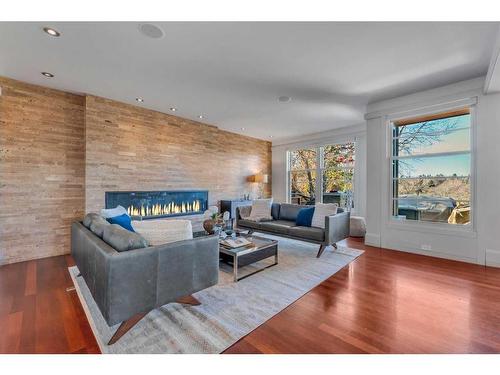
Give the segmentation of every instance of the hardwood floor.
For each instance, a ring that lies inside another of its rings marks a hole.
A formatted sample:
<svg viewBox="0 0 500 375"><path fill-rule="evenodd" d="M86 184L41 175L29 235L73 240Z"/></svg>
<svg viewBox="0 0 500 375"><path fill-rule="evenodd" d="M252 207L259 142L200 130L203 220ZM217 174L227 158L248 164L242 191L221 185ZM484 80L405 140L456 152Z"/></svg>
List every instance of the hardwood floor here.
<svg viewBox="0 0 500 375"><path fill-rule="evenodd" d="M349 246L366 250L363 255L232 346L224 353L483 353L500 352L500 269L493 268L369 247L355 239L348 239ZM0 353L100 353L75 291L66 291L72 284L66 267L73 264L70 256L60 256L0 267Z"/></svg>

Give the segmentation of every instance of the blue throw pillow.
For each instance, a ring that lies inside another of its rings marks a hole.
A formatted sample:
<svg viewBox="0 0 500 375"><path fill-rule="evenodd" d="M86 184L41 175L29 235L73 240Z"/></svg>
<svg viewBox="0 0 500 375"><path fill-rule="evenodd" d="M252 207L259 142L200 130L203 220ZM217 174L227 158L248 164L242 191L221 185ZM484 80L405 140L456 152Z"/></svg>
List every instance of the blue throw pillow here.
<svg viewBox="0 0 500 375"><path fill-rule="evenodd" d="M123 214L118 216L110 218L107 218L107 221L112 224L117 224L126 229L132 232L135 232L131 224L131 219L129 215L127 214Z"/></svg>
<svg viewBox="0 0 500 375"><path fill-rule="evenodd" d="M312 207L308 207L300 209L298 212L296 220L296 225L298 226L302 226L311 227L311 225L315 207L313 205Z"/></svg>

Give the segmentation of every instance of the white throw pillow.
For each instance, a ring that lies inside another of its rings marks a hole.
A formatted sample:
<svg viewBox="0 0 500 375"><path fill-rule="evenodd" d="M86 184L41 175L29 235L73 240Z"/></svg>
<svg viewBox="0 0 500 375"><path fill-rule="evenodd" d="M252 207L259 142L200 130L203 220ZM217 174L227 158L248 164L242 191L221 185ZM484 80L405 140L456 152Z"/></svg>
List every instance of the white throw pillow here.
<svg viewBox="0 0 500 375"><path fill-rule="evenodd" d="M253 200L252 204L251 213L248 219L255 221L272 220L271 211L273 201L273 197L268 199L259 199Z"/></svg>
<svg viewBox="0 0 500 375"><path fill-rule="evenodd" d="M316 203L311 225L313 227L325 228L325 217L327 216L336 215L338 207L337 203L326 204L322 203Z"/></svg>
<svg viewBox="0 0 500 375"><path fill-rule="evenodd" d="M179 220L153 219L155 220L132 221L132 225L135 231L144 237L149 242L150 246L154 246L172 242L180 241L193 238L192 225L190 220Z"/></svg>
<svg viewBox="0 0 500 375"><path fill-rule="evenodd" d="M106 219L115 217L120 216L124 214L128 214L126 209L122 206L118 205L117 207L110 209L101 209L101 216Z"/></svg>

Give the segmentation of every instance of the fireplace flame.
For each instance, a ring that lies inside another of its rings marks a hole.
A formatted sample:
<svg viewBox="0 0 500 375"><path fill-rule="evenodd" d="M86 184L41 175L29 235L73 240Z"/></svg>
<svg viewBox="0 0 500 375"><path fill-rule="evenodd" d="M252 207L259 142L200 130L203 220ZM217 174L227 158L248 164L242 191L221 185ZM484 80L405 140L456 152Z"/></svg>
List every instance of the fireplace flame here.
<svg viewBox="0 0 500 375"><path fill-rule="evenodd" d="M142 205L139 207L132 205L127 208L127 211L130 216L139 216L143 217L150 216L158 216L183 213L200 212L201 204L199 200L191 202L183 202L179 204L172 202L169 204L160 205L162 204L155 204L150 206L146 206Z"/></svg>

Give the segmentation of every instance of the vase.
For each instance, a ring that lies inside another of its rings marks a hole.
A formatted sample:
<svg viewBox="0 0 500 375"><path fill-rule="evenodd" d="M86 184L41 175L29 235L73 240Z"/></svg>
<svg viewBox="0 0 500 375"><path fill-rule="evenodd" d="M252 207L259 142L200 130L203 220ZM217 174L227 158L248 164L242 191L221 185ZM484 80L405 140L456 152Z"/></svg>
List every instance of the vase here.
<svg viewBox="0 0 500 375"><path fill-rule="evenodd" d="M214 226L215 224L213 220L212 219L208 219L203 221L203 227L205 231L209 234L214 234Z"/></svg>

